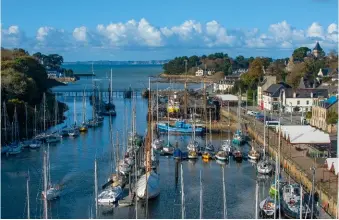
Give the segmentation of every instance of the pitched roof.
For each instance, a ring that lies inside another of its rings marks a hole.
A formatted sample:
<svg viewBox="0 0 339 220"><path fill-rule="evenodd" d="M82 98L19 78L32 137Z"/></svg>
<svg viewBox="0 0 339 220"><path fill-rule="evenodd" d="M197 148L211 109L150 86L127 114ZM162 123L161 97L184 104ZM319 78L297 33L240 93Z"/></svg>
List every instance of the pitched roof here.
<svg viewBox="0 0 339 220"><path fill-rule="evenodd" d="M304 78L302 77L301 77L298 88L305 89L306 87L304 82Z"/></svg>
<svg viewBox="0 0 339 220"><path fill-rule="evenodd" d="M326 97L324 98L328 97L328 90L326 89L318 89L306 88L293 90L292 88L289 88L285 90L285 97L288 98L294 98L293 95L293 94L295 90L296 96L295 98L307 98L311 98L311 93L313 97L313 98Z"/></svg>
<svg viewBox="0 0 339 220"><path fill-rule="evenodd" d="M268 89L263 92L269 93L271 97L279 97L280 91L281 89L286 88L290 88L290 86L284 83L279 83L277 84L273 84L267 88Z"/></svg>
<svg viewBox="0 0 339 220"><path fill-rule="evenodd" d="M318 50L319 51L323 49L321 48L319 42L317 42L313 50Z"/></svg>
<svg viewBox="0 0 339 220"><path fill-rule="evenodd" d="M331 97L324 101L324 107L327 108L328 108L334 104L337 103L338 100L336 96L331 96Z"/></svg>
<svg viewBox="0 0 339 220"><path fill-rule="evenodd" d="M288 139L291 144L327 144L331 143L329 134L326 133L320 130L314 128L308 125L289 125L283 126L285 125L281 126L280 125L282 136L287 139ZM279 130L279 126L277 126L276 129L277 133Z"/></svg>

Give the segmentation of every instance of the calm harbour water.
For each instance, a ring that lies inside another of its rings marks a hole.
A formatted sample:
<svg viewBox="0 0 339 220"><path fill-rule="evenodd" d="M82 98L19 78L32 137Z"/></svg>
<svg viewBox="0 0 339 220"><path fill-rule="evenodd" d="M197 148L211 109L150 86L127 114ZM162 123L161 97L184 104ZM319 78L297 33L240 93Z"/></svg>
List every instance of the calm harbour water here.
<svg viewBox="0 0 339 220"><path fill-rule="evenodd" d="M49 202L49 218L90 218L90 209L94 214L94 158L98 157L98 185L103 186L111 172L111 147L109 141L109 118L107 117L101 127L92 129L76 138L64 138L61 143L50 146L51 175L53 183L63 184L64 188L61 197L57 200ZM30 150L26 149L19 155L6 157L2 155L1 166L1 218L26 218L27 214L26 191L26 172L30 170L30 209L32 218L42 218L42 202L41 198L42 182L42 169L43 151L48 148L44 147L38 150ZM203 191L203 218L222 218L223 213L222 188L222 166L215 161L205 163L200 158L196 161L183 161L185 193L186 218L199 218L199 201L200 185L199 181L200 170L202 171ZM255 167L248 161L237 163L231 159L225 167L228 218L254 218L255 212L255 192L256 176ZM160 157L160 163L159 168L161 192L157 198L149 202L149 218L181 218L181 206L180 179L176 185L175 176L175 160L171 157ZM114 133L118 132L120 141L126 132L125 124L130 124L132 103L129 99L115 98L114 102L116 106L117 116L111 119ZM146 127L147 101L141 98L136 98L137 117L137 130L139 134L144 134ZM126 207L122 208L115 208L110 212L99 211L100 218L135 218L135 212L134 207ZM174 144L177 140L180 147L184 150L191 137L170 136L170 141ZM259 201L267 195L271 180L259 184ZM65 114L69 119L64 122L66 124L73 121L73 98L68 97L66 101L70 109ZM82 109L82 102L80 97L76 102L77 118L80 122ZM138 218L144 218L144 209L140 203L139 207ZM121 86L129 86L131 77L125 77L125 81L121 82ZM87 105L86 114L91 116L91 106ZM147 82L147 71L143 71L143 80ZM216 137L213 144L217 146L221 143ZM68 86L83 86L80 81L75 85ZM248 150L249 146L244 146L244 150ZM124 112L127 112L127 117L124 117ZM201 139L202 144L206 141Z"/></svg>

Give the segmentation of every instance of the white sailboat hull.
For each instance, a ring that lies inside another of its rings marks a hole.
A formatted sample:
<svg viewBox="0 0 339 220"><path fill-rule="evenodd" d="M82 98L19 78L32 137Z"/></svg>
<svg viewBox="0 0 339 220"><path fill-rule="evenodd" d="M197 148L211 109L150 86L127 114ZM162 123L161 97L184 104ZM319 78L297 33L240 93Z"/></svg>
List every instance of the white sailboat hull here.
<svg viewBox="0 0 339 220"><path fill-rule="evenodd" d="M52 187L53 188L48 189L46 194L47 194L46 196L44 191L43 190L42 194L44 198L44 199L51 200L58 198L60 195L60 190L56 188Z"/></svg>
<svg viewBox="0 0 339 220"><path fill-rule="evenodd" d="M258 163L257 168L258 173L263 174L270 174L273 170L273 166L267 162L265 161Z"/></svg>
<svg viewBox="0 0 339 220"><path fill-rule="evenodd" d="M143 199L151 199L156 197L160 194L159 175L154 172L155 171L151 171L141 176L136 185L136 194L138 198ZM146 181L147 178L147 183Z"/></svg>

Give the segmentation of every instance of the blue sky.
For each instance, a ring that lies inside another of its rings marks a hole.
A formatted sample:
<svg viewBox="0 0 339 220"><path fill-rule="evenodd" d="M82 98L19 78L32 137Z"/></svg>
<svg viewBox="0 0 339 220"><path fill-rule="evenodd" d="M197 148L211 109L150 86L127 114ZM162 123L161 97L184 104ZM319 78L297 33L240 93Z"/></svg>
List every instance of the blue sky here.
<svg viewBox="0 0 339 220"><path fill-rule="evenodd" d="M326 51L337 49L338 35L338 0L287 0L283 1L261 0L239 0L235 1L225 0L202 1L180 0L163 1L101 0L91 1L69 0L50 1L42 0L27 1L23 0L2 0L2 9L1 34L3 47L22 47L31 52L58 53L64 56L66 61L89 60L134 60L167 59L175 56L224 52L234 56L241 54L247 56L260 56L285 57L290 55L294 48L301 46L313 47L317 40Z"/></svg>

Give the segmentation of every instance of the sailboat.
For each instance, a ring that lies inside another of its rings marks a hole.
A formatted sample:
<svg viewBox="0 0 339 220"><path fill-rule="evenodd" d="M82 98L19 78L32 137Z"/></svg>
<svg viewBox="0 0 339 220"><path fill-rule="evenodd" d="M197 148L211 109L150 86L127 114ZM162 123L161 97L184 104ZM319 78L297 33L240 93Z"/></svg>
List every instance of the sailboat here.
<svg viewBox="0 0 339 220"><path fill-rule="evenodd" d="M42 141L38 139L36 139L34 138L30 144L29 146L31 150L32 149L40 148L42 144ZM36 107L35 105L34 114L34 136L38 135L37 134L37 112Z"/></svg>
<svg viewBox="0 0 339 220"><path fill-rule="evenodd" d="M153 138L153 135L152 136L152 148L156 150L162 150L164 143L164 141L159 138ZM159 102L158 95L158 89L157 87L156 100L156 115L157 117L156 124L158 124L158 111L159 107L158 106ZM153 130L155 129L152 129L152 134L153 134ZM152 124L153 126L153 123Z"/></svg>
<svg viewBox="0 0 339 220"><path fill-rule="evenodd" d="M266 157L266 126L264 126L264 153L263 160L258 163L257 166L257 170L259 174L270 174L273 170L273 166L270 162ZM265 114L265 110L264 113L264 118L266 117Z"/></svg>
<svg viewBox="0 0 339 220"><path fill-rule="evenodd" d="M135 189L136 187L136 194L138 198L143 199L151 199L156 197L160 194L160 190L159 175L152 169L151 150L151 120L150 122L151 117L149 117L148 122L147 134L145 147L145 151L146 173L139 178L137 183L136 184ZM148 115L151 115L151 86L149 85L150 90L149 94L149 98Z"/></svg>
<svg viewBox="0 0 339 220"><path fill-rule="evenodd" d="M260 216L263 218L271 217L272 218L275 213L279 210L279 205L276 205L274 199L271 197L269 196L267 197L259 203L260 212Z"/></svg>
<svg viewBox="0 0 339 220"><path fill-rule="evenodd" d="M230 136L230 118L228 118L228 138L227 140L223 140L221 144L221 150L225 151L225 153L226 151L228 155L231 155L232 153L232 148ZM229 101L228 103L228 113L229 111Z"/></svg>
<svg viewBox="0 0 339 220"><path fill-rule="evenodd" d="M45 150L44 155L44 183L46 186L46 190L42 192L42 195L44 199L48 200L52 200L58 198L60 195L61 191L60 187L56 185L57 186L52 185L51 180L50 169L49 150L49 144L47 153Z"/></svg>
<svg viewBox="0 0 339 220"><path fill-rule="evenodd" d="M237 112L238 124L237 126L238 128L235 133L233 137L232 142L233 144L237 145L241 146L240 145L244 144L244 138L243 134L241 130L240 121L241 116L240 113L240 105L241 95L240 95L238 99L238 108ZM241 94L241 92L239 93Z"/></svg>
<svg viewBox="0 0 339 220"><path fill-rule="evenodd" d="M209 142L206 144L205 149L205 150L210 151L214 152L212 151L214 151L214 147L212 141L212 134L211 119L211 108L209 114L210 115L209 126L209 135L210 133L209 138ZM206 142L207 140L207 134L206 136Z"/></svg>
<svg viewBox="0 0 339 220"><path fill-rule="evenodd" d="M190 155L191 153L191 158L193 159L197 158L197 157L196 153L197 154L199 150L199 144L196 140L195 123L195 110L193 115L192 120L193 118L193 125L194 129L193 130L192 137L187 147L187 148L189 152L189 157L190 159ZM196 103L195 105L195 109L196 109Z"/></svg>
<svg viewBox="0 0 339 220"><path fill-rule="evenodd" d="M174 151L174 149L170 142L169 137L169 130L167 133L167 143L163 146L163 150L162 150L164 154L167 154L172 155ZM168 117L168 122L167 122L169 126L169 111L167 111Z"/></svg>
<svg viewBox="0 0 339 220"><path fill-rule="evenodd" d="M11 143L7 152L7 154L12 155L18 154L21 153L22 147L21 142L18 141L19 137L18 121L17 116L17 112L16 107L15 105L14 114L14 120L12 124L12 143Z"/></svg>
<svg viewBox="0 0 339 220"><path fill-rule="evenodd" d="M251 149L248 153L248 158L254 161L258 160L260 157L260 155L254 148L252 143Z"/></svg>
<svg viewBox="0 0 339 220"><path fill-rule="evenodd" d="M3 132L0 133L3 134L2 139L3 140L5 145L1 144L1 154L7 153L10 148L8 144L8 136L9 122L7 113L6 106L5 102L3 102L3 112L2 112L4 128L3 127Z"/></svg>
<svg viewBox="0 0 339 220"><path fill-rule="evenodd" d="M88 131L88 127L87 123L88 124L86 120L86 105L85 90L83 93L83 102L82 117L82 123L79 128L79 131L82 132L86 132Z"/></svg>
<svg viewBox="0 0 339 220"><path fill-rule="evenodd" d="M107 116L116 116L115 106L112 102L111 104L112 92L112 68L111 70L111 74L109 82L108 95L109 95L108 102L108 103L104 105L104 110L100 112L102 114L100 115Z"/></svg>
<svg viewBox="0 0 339 220"><path fill-rule="evenodd" d="M226 151L221 150L220 152L219 150L215 156L217 160L219 160L223 161L228 160L228 156L229 156Z"/></svg>
<svg viewBox="0 0 339 220"><path fill-rule="evenodd" d="M25 136L26 136L24 141L21 142L23 148L29 148L29 146L32 141L28 139L28 114L27 105L25 102Z"/></svg>
<svg viewBox="0 0 339 220"><path fill-rule="evenodd" d="M75 137L79 135L80 134L79 127L77 125L76 107L76 101L74 97L74 124L73 124L68 132L68 135L72 137Z"/></svg>

